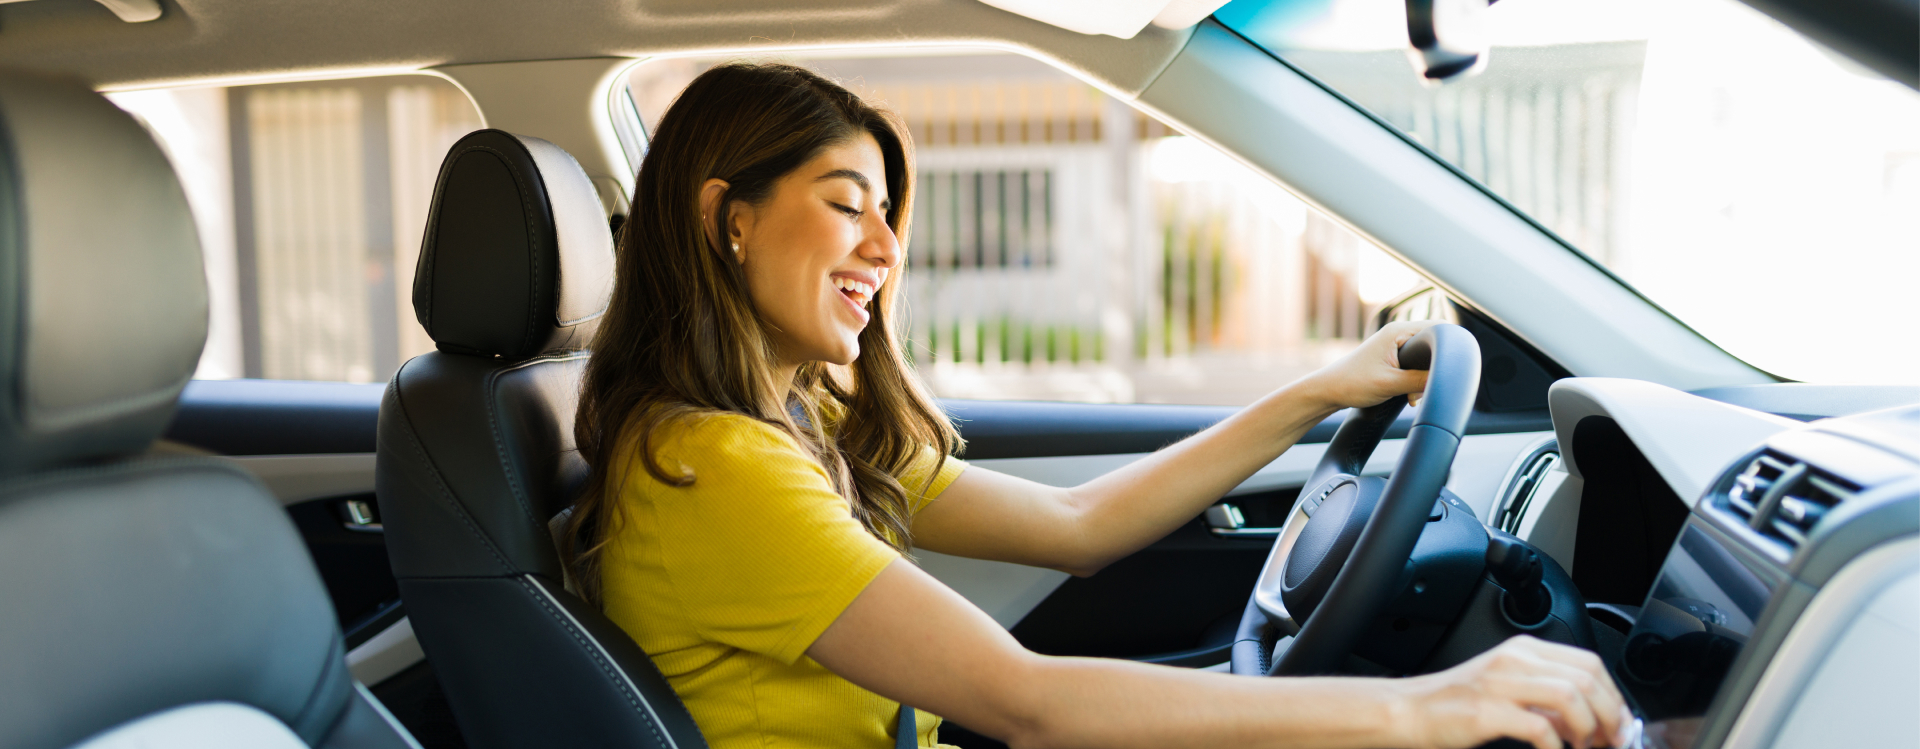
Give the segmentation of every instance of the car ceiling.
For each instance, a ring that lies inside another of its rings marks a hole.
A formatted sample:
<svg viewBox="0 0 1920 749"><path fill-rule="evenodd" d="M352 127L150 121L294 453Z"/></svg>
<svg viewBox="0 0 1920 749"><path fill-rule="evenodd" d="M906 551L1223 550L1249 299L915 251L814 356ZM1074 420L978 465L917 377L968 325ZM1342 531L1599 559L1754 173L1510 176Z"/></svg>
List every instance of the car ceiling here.
<svg viewBox="0 0 1920 749"><path fill-rule="evenodd" d="M1179 50L1190 32L1149 27L1130 41L1066 31L969 0L578 0L562 3L530 3L513 0L254 0L247 2L163 0L164 14L154 22L124 23L94 0L34 0L0 4L0 67L77 76L99 90L128 89L202 82L243 81L372 70L419 69L451 64L612 56L627 57L709 50L789 49L794 47L950 43L1011 47L1044 57L1116 93L1127 96L1141 91Z"/></svg>

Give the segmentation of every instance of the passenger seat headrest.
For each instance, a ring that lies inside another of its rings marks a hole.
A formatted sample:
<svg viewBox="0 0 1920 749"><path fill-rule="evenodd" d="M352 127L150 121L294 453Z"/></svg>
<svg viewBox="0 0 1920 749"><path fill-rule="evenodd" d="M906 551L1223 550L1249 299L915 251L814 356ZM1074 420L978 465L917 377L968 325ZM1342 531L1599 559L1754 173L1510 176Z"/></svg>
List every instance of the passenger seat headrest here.
<svg viewBox="0 0 1920 749"><path fill-rule="evenodd" d="M199 241L185 194L166 156L139 122L82 84L15 73L0 73L0 476L143 451L172 419L176 398L197 366L207 331L208 299Z"/></svg>
<svg viewBox="0 0 1920 749"><path fill-rule="evenodd" d="M489 129L467 134L450 149L438 177L413 289L413 302L418 320L443 352L522 359L553 351L587 348L611 297L614 261L611 231L592 181L569 154L545 140Z"/></svg>

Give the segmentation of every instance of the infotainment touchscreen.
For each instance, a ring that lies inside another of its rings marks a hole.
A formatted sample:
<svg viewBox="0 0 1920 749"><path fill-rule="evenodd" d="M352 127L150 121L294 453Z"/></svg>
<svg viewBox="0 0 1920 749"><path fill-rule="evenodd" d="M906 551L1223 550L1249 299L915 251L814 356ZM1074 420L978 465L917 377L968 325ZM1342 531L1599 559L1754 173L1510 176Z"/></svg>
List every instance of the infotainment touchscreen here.
<svg viewBox="0 0 1920 749"><path fill-rule="evenodd" d="M1700 717L1706 711L1773 592L1775 577L1741 561L1741 556L1694 518L1686 525L1668 557L1628 637L1621 660L1622 681L1642 717L1650 723Z"/></svg>

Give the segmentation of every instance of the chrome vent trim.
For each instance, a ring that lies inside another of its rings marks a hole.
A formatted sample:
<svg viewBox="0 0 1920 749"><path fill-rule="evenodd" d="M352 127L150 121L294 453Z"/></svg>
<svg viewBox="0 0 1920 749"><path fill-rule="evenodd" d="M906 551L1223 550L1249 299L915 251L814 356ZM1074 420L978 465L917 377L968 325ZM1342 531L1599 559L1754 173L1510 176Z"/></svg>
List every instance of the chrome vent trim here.
<svg viewBox="0 0 1920 749"><path fill-rule="evenodd" d="M1724 508L1758 534L1785 547L1789 554L1803 545L1822 519L1834 508L1851 498L1859 491L1858 487L1786 455L1769 450L1756 455L1734 480L1724 495Z"/></svg>
<svg viewBox="0 0 1920 749"><path fill-rule="evenodd" d="M1775 482L1794 465L1767 453L1763 453L1753 459L1745 469L1735 479L1732 487L1727 494L1727 501L1734 514L1751 523L1761 499L1772 487Z"/></svg>

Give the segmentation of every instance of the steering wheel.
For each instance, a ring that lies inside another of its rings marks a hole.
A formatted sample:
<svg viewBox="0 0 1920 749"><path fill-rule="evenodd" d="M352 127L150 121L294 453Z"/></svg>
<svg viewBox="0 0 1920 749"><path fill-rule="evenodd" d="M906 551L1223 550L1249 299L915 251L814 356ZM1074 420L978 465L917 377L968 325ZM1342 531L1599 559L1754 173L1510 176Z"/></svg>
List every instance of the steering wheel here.
<svg viewBox="0 0 1920 749"><path fill-rule="evenodd" d="M1458 325L1441 324L1427 328L1401 346L1398 353L1401 368L1430 370L1422 402L1395 471L1388 480L1360 476L1366 463L1408 400L1402 395L1372 407L1350 410L1291 512L1259 578L1232 650L1232 671L1237 674L1302 675L1336 672L1385 605L1399 593L1400 578L1446 481L1477 394L1481 364L1477 340ZM1297 636L1268 666L1268 650L1279 634L1290 634L1297 624Z"/></svg>

